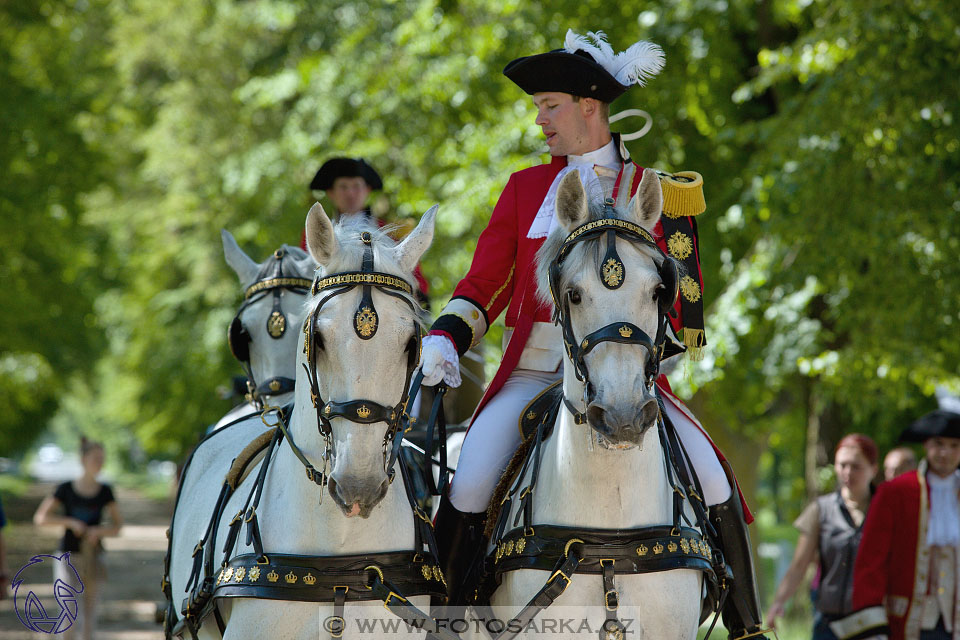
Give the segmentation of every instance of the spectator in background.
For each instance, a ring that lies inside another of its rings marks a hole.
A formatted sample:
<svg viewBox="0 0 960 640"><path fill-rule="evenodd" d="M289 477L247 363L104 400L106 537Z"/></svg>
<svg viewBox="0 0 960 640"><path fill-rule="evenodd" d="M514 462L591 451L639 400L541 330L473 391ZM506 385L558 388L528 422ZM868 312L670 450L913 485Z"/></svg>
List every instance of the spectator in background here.
<svg viewBox="0 0 960 640"><path fill-rule="evenodd" d="M883 465L884 471L884 480L889 481L905 472L917 470L918 462L913 450L907 447L897 447L888 452L884 459Z"/></svg>
<svg viewBox="0 0 960 640"><path fill-rule="evenodd" d="M873 481L878 471L878 449L873 439L861 434L849 434L840 441L835 452L835 468L838 486L835 492L820 497L805 508L794 524L800 533L794 557L776 592L775 597L766 617L768 623L775 626L776 619L783 615L786 602L793 596L811 563L819 558L821 578L814 617L812 640L838 640L828 626L829 622L840 618L852 610L852 570L860 539L861 531L873 493Z"/></svg>
<svg viewBox="0 0 960 640"><path fill-rule="evenodd" d="M6 524L5 515L0 501L0 601L8 597L8 589L11 582L11 576L8 570L6 558L6 551L5 542L3 538L2 531Z"/></svg>
<svg viewBox="0 0 960 640"><path fill-rule="evenodd" d="M960 413L939 408L915 421L901 436L901 441L922 442L926 456L915 473L905 473L879 487L864 528L861 546L854 568L853 613L831 626L843 638L867 638L888 640L948 640L960 637L960 566L960 470Z"/></svg>
<svg viewBox="0 0 960 640"><path fill-rule="evenodd" d="M104 449L100 443L89 441L84 436L81 440L81 458L83 473L80 478L59 485L53 495L46 497L34 514L34 523L39 526L50 525L60 525L66 528L59 552L71 552L71 563L77 571L83 584L76 624L62 635L66 639L76 633L85 640L93 638L97 614L97 607L102 583L106 576L106 569L103 557L102 538L117 535L123 522L111 487L98 481L97 477L104 464ZM111 522L109 526L102 525L104 510L108 514ZM55 571L65 570L63 563L56 563ZM69 583L69 577L55 575L54 580L58 577ZM53 513L57 508L63 515Z"/></svg>

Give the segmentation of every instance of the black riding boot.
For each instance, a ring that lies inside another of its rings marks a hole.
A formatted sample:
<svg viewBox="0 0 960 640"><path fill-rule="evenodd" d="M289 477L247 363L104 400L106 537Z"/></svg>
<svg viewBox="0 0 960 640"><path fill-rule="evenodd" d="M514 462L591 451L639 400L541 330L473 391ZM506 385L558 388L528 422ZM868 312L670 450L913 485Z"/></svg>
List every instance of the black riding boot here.
<svg viewBox="0 0 960 640"><path fill-rule="evenodd" d="M747 638L767 639L763 628L753 563L752 549L749 534L736 484L731 479L732 496L724 503L710 507L710 519L720 538L720 545L724 560L733 574L733 582L722 611L722 620L729 633L729 638L737 640ZM728 474L732 477L729 467L725 466Z"/></svg>
<svg viewBox="0 0 960 640"><path fill-rule="evenodd" d="M448 596L447 607L461 607L467 604L467 587L465 583L471 563L483 549L483 532L486 513L467 513L459 511L452 505L446 492L443 493L434 526L440 558L441 569L446 583Z"/></svg>

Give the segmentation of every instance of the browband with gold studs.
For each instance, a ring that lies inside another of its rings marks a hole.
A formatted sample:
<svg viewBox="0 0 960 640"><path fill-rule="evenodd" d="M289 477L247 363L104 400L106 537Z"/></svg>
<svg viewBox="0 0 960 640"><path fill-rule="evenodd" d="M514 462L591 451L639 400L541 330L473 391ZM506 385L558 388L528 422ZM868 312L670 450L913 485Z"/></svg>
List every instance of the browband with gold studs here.
<svg viewBox="0 0 960 640"><path fill-rule="evenodd" d="M248 299L255 294L262 291L282 287L301 288L306 289L310 288L312 281L304 278L290 277L278 277L257 282L246 289L245 294L245 299Z"/></svg>
<svg viewBox="0 0 960 640"><path fill-rule="evenodd" d="M413 291L412 286L403 279L383 273L375 273L356 272L352 273L344 273L320 279L313 282L311 293L315 295L324 289L341 286L372 285L391 288L412 295Z"/></svg>

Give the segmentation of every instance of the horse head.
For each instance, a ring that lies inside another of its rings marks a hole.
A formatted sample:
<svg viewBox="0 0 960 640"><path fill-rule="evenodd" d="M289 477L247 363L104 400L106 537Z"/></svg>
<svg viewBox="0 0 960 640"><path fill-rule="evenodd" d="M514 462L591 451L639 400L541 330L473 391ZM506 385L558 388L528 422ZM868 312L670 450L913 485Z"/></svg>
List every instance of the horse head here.
<svg viewBox="0 0 960 640"><path fill-rule="evenodd" d="M297 404L311 405L317 414L316 426L323 440L324 457L330 466L328 492L346 515L366 517L386 494L392 474L393 446L398 434L399 417L404 407L411 373L418 360L423 313L415 298L413 270L432 240L436 206L426 212L415 229L398 244L383 230L359 217L343 218L335 228L318 203L307 213L306 234L309 251L319 265L298 354Z"/></svg>
<svg viewBox="0 0 960 640"><path fill-rule="evenodd" d="M316 265L313 259L300 248L283 245L262 263L258 264L245 254L231 234L224 229L221 233L226 262L236 273L245 292L245 299L229 328L228 339L232 353L246 368L259 396L275 395L291 391L295 373L298 331L304 316L304 301L308 293Z"/></svg>
<svg viewBox="0 0 960 640"><path fill-rule="evenodd" d="M648 428L656 424L659 408L652 386L659 367L659 346L665 336L666 316L676 294L676 264L656 247L651 233L661 213L662 195L657 173L646 169L636 194L623 211L614 207L610 199L603 203L589 202L576 170L563 177L557 189L556 212L558 226L538 252L538 286L540 298L554 303L566 343L564 394L568 401L606 441L619 446L639 445Z"/></svg>

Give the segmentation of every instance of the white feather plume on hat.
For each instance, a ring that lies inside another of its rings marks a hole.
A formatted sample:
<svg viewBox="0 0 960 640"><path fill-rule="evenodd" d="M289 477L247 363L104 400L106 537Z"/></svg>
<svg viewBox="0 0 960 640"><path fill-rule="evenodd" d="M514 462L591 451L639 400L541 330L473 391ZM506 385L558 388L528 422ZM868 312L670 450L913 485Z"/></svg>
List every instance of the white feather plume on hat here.
<svg viewBox="0 0 960 640"><path fill-rule="evenodd" d="M664 68L665 58L663 51L659 45L645 40L638 41L623 52L615 53L606 39L606 35L603 31L587 32L586 36L578 34L569 28L565 38L564 49L569 53L574 53L578 50L583 50L590 54L593 59L613 76L621 84L627 86L634 83L643 87L646 81L660 72Z"/></svg>

